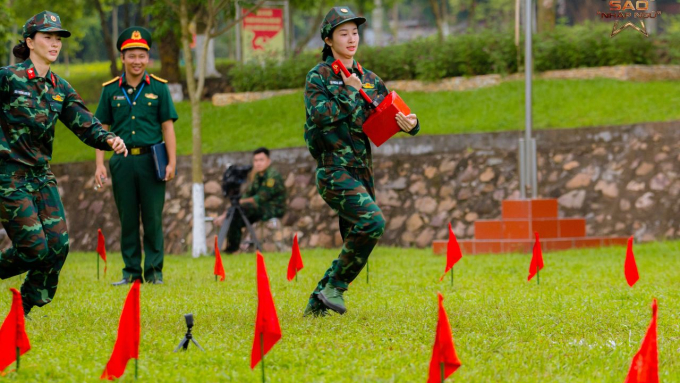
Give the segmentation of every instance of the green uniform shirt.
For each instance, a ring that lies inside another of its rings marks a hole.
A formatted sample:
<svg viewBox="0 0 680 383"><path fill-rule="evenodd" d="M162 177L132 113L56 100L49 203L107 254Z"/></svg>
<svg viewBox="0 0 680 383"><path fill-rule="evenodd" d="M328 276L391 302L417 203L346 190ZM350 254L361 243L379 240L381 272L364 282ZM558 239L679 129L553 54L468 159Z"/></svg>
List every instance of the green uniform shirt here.
<svg viewBox="0 0 680 383"><path fill-rule="evenodd" d="M128 147L136 147L153 145L163 141L161 123L170 120L176 121L178 117L168 88L164 80L145 73L142 82L134 89L125 82L125 75L121 78L116 78L104 84L99 104L95 116L104 124L111 126L110 130L122 138Z"/></svg>
<svg viewBox="0 0 680 383"><path fill-rule="evenodd" d="M270 166L262 173L256 173L253 178L252 182L248 186L243 196L244 198L253 197L258 208L262 210L263 214L263 220L267 220L275 217L280 218L285 214L285 208L286 192L282 176L277 170Z"/></svg>
<svg viewBox="0 0 680 383"><path fill-rule="evenodd" d="M336 60L331 56L311 70L306 77L305 97L306 119L304 130L305 141L310 152L320 166L341 166L361 168L372 167L370 140L362 130L363 124L370 114L369 106L360 95L358 90L344 84L341 74L334 74L331 64ZM363 84L364 91L373 99L380 95L386 96L388 91L383 81L371 71L361 67L355 60L352 68L347 68L350 72L356 74ZM419 124L408 134L413 135L418 133L420 128Z"/></svg>
<svg viewBox="0 0 680 383"><path fill-rule="evenodd" d="M105 140L116 137L102 128L101 124L85 106L82 99L67 81L50 71L43 77L39 77L30 58L21 64L0 68L0 101L2 108L0 119L1 130L0 135L0 161L19 163L30 166L45 166L51 161L56 120L60 120L86 144L101 150L112 150Z"/></svg>

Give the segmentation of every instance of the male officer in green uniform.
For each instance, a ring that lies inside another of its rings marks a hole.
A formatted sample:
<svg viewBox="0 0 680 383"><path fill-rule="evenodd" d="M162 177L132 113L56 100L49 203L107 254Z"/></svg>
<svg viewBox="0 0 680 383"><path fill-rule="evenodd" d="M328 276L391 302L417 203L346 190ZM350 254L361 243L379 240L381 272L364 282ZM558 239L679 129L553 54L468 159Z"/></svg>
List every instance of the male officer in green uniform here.
<svg viewBox="0 0 680 383"><path fill-rule="evenodd" d="M325 44L322 52L324 60L307 73L305 95L306 119L304 135L309 151L317 163L316 178L317 190L326 203L338 213L340 231L344 243L339 255L318 283L309 300L304 315L326 315L328 308L343 315L346 311L344 293L366 264L373 249L384 232L385 220L375 201L375 191L372 164L371 145L362 127L371 112L370 106L358 95L361 88L373 99L389 94L385 84L376 74L362 67L353 59L359 45L358 27L365 22L365 18L357 16L347 7L333 7L322 22L321 37ZM414 135L418 133L420 128L415 114L405 115L399 113L395 117L397 123L404 132ZM334 72L332 65L335 60L340 60L351 73L349 77Z"/></svg>
<svg viewBox="0 0 680 383"><path fill-rule="evenodd" d="M253 152L253 174L252 179L241 199L240 204L248 220L252 223L259 221L266 221L272 218L281 218L285 213L285 205L286 193L283 179L280 173L271 166L270 151L262 146ZM228 244L226 252L233 253L237 251L240 244L244 222L239 214L235 214L227 235ZM215 224L220 227L226 217L226 212L215 219Z"/></svg>
<svg viewBox="0 0 680 383"><path fill-rule="evenodd" d="M165 197L165 182L174 178L176 162L176 142L173 123L178 118L166 81L153 75L147 74L145 70L149 60L149 52L152 42L150 32L140 27L131 27L121 33L117 42L124 68L123 75L104 83L99 105L95 115L105 127L124 139L130 149L128 157L113 155L109 162L112 178L113 191L121 223L121 249L124 262L123 279L112 285L124 285L143 278L148 283L163 284L162 272L164 249L162 222L162 213ZM157 180L154 161L149 147L162 141L166 144L168 159L164 180ZM96 156L95 184L101 188L107 177L103 152L98 150ZM143 227L143 247L145 258L143 271L141 266L142 248L140 241L140 214Z"/></svg>

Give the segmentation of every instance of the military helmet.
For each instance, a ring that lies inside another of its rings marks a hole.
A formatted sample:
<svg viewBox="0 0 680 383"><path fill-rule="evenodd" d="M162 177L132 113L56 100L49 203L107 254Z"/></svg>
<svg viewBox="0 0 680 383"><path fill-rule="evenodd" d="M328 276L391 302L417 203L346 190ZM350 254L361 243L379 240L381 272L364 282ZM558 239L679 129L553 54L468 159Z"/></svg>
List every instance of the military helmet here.
<svg viewBox="0 0 680 383"><path fill-rule="evenodd" d="M126 29L119 35L116 46L119 51L122 52L127 49L131 49L135 48L149 50L152 44L152 37L150 32L144 28L135 26Z"/></svg>
<svg viewBox="0 0 680 383"><path fill-rule="evenodd" d="M344 22L354 21L358 26L366 22L366 18L357 16L346 6L341 6L332 8L325 17L321 26L321 37L323 41L327 37L331 37L333 29Z"/></svg>
<svg viewBox="0 0 680 383"><path fill-rule="evenodd" d="M27 20L23 27L22 36L25 38L29 37L37 32L42 32L47 33L52 32L56 32L59 36L67 38L71 36L70 32L62 28L62 27L59 15L55 13L47 11L40 12Z"/></svg>

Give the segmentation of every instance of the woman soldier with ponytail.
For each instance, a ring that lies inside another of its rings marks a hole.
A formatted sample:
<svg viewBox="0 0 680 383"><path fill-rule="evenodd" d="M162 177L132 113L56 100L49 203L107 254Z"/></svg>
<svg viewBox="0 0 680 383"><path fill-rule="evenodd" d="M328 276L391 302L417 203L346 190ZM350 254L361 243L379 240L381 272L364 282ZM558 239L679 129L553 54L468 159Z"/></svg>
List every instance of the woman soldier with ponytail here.
<svg viewBox="0 0 680 383"><path fill-rule="evenodd" d="M43 306L53 299L57 288L59 274L69 250L69 242L64 212L55 177L50 168L56 120L60 120L87 145L103 150L113 150L119 153L128 153L123 140L102 128L101 124L84 105L82 100L70 84L50 70L51 64L56 61L62 46L61 39L72 35L62 28L58 14L45 11L30 18L23 27L23 41L14 47L13 53L22 63L0 69L0 166L0 220L13 245L0 253L0 278L4 279L27 272L21 291L25 316L35 306Z"/></svg>

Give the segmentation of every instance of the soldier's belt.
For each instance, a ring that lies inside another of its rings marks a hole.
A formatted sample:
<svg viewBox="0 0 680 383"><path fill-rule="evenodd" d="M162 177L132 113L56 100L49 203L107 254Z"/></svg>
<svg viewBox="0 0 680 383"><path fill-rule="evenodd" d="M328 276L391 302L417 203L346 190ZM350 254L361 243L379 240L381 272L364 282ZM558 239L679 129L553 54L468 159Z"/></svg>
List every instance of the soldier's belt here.
<svg viewBox="0 0 680 383"><path fill-rule="evenodd" d="M144 146L140 147L133 147L129 148L129 154L134 156L149 153L150 151L150 146Z"/></svg>

